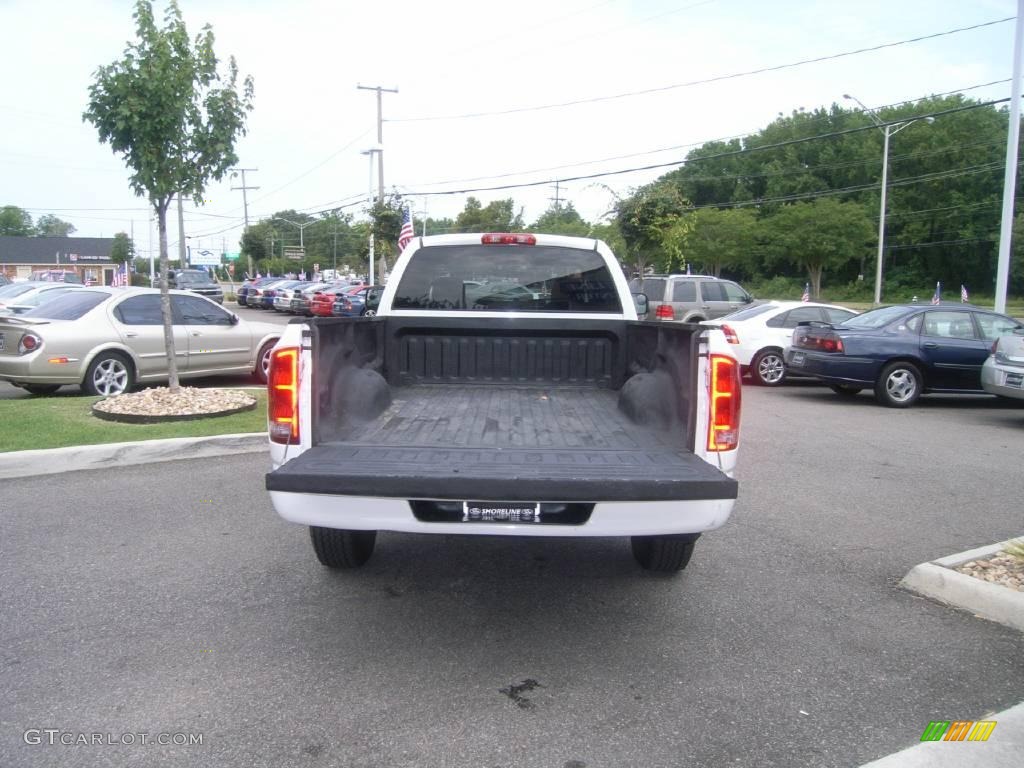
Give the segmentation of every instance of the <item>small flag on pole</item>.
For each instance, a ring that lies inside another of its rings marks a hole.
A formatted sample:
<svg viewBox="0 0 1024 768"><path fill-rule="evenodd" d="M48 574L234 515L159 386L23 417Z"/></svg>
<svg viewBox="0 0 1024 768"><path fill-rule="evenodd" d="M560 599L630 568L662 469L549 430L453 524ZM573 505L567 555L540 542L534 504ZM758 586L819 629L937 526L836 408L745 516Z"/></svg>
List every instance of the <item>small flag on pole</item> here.
<svg viewBox="0 0 1024 768"><path fill-rule="evenodd" d="M398 245L400 254L414 237L414 232L411 217L410 207L406 206L402 210L402 224L398 240Z"/></svg>
<svg viewBox="0 0 1024 768"><path fill-rule="evenodd" d="M969 303L969 295L968 291L962 283L961 288L961 303Z"/></svg>
<svg viewBox="0 0 1024 768"><path fill-rule="evenodd" d="M801 302L810 302L810 288L809 283L805 283L805 288L801 297Z"/></svg>
<svg viewBox="0 0 1024 768"><path fill-rule="evenodd" d="M112 285L115 287L124 287L129 284L128 275L128 263L124 262L114 273Z"/></svg>
<svg viewBox="0 0 1024 768"><path fill-rule="evenodd" d="M931 300L931 304L936 305L940 304L941 300L941 282L937 282L935 292Z"/></svg>

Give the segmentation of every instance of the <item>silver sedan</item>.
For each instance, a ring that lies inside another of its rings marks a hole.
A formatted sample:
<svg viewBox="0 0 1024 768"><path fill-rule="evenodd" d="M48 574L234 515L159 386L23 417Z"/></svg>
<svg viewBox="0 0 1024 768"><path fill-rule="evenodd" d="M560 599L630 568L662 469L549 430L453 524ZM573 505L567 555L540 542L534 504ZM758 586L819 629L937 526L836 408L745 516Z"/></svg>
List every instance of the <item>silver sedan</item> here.
<svg viewBox="0 0 1024 768"><path fill-rule="evenodd" d="M1000 336L994 343L991 354L982 366L982 385L985 390L993 394L1011 398L1024 399L1024 328Z"/></svg>
<svg viewBox="0 0 1024 768"><path fill-rule="evenodd" d="M139 383L167 380L168 375L159 291L155 289L96 287L68 292L19 315L0 314L0 378L36 394L50 394L63 385L78 384L89 394L108 396L124 393ZM174 345L178 371L182 379L234 373L252 373L265 383L270 353L281 334L281 326L257 322L247 322L208 299L189 292L171 291Z"/></svg>

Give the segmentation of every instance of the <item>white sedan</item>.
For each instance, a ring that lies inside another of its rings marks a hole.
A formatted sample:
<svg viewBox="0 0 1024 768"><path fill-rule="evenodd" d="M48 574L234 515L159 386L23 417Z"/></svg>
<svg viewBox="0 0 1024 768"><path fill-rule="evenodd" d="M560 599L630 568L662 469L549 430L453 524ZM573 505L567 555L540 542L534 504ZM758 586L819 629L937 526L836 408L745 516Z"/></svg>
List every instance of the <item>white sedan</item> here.
<svg viewBox="0 0 1024 768"><path fill-rule="evenodd" d="M798 301L772 301L753 305L713 321L705 321L701 324L722 329L745 374L749 374L755 383L765 386L776 386L782 384L786 376L784 353L790 345L793 331L800 323L814 321L835 324L841 323L858 313L840 306Z"/></svg>

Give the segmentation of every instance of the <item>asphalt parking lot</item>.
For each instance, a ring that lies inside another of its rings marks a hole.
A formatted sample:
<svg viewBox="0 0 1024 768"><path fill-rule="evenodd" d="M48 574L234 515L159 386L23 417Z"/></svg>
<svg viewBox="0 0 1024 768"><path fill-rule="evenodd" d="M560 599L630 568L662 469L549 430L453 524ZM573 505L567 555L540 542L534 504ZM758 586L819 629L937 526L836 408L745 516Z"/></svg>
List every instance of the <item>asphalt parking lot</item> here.
<svg viewBox="0 0 1024 768"><path fill-rule="evenodd" d="M929 720L976 719L1024 699L1024 641L1020 633L904 592L897 581L918 562L1022 534L1024 524L1017 492L1024 439L1024 409L980 397L928 397L906 412L880 408L866 394L848 402L815 385L798 384L775 390L745 388L740 501L727 526L702 538L684 576L660 579L639 571L624 540L524 540L383 534L371 563L361 573L333 574L316 564L304 530L277 519L261 484L266 465L259 455L167 463L0 482L4 526L0 554L0 765L435 766L854 766L916 743ZM27 728L74 734L202 734L201 746L25 744ZM953 744L977 751L964 764L984 765L983 744Z"/></svg>

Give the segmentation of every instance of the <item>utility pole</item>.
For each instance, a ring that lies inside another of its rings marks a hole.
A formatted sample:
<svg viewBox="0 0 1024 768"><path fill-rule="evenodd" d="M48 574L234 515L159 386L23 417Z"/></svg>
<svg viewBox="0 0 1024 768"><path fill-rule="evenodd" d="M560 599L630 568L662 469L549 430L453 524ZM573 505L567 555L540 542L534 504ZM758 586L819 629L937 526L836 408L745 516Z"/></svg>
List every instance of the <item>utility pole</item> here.
<svg viewBox="0 0 1024 768"><path fill-rule="evenodd" d="M398 93L397 87L393 89L384 88L381 86L363 86L357 84L357 89L376 91L377 97L377 140L378 146L382 149L378 153L378 203L383 203L384 191L383 151L382 124L383 120L382 115L382 95L384 92L391 93Z"/></svg>
<svg viewBox="0 0 1024 768"><path fill-rule="evenodd" d="M232 173L232 178L239 175L241 176L242 184L240 187L231 187L231 190L241 190L243 194L244 225L243 234L247 231L249 225L247 201L247 190L251 189L256 190L260 188L257 186L247 187L245 176L246 172L258 172L257 168L235 168L230 170ZM252 256L247 254L249 268L248 273L251 277L255 274Z"/></svg>
<svg viewBox="0 0 1024 768"><path fill-rule="evenodd" d="M1018 15L1016 23L1013 59L1012 95L1006 154L1002 214L997 266L994 310L1001 313L1006 311L1015 192L1019 136L1020 106L1020 89L1022 77L1022 45L1024 38L1024 0L1018 0Z"/></svg>
<svg viewBox="0 0 1024 768"><path fill-rule="evenodd" d="M553 200L555 209L557 210L561 208L560 195L560 181L556 180L555 184L551 185L555 190L555 194L554 198L549 198L549 200Z"/></svg>

